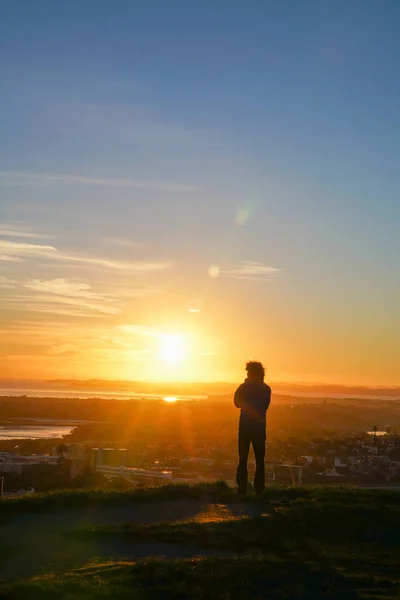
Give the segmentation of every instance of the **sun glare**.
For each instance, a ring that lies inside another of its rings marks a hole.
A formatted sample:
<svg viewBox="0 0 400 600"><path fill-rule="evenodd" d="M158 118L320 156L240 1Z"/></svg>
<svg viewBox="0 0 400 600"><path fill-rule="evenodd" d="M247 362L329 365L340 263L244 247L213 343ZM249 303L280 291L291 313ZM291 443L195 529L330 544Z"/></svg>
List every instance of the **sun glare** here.
<svg viewBox="0 0 400 600"><path fill-rule="evenodd" d="M185 356L185 350L183 341L182 337L178 335L162 335L160 342L160 354L163 361L167 363L177 363L183 360Z"/></svg>
<svg viewBox="0 0 400 600"><path fill-rule="evenodd" d="M163 400L168 403L173 403L177 401L177 397L173 396L167 396L169 397L164 397Z"/></svg>

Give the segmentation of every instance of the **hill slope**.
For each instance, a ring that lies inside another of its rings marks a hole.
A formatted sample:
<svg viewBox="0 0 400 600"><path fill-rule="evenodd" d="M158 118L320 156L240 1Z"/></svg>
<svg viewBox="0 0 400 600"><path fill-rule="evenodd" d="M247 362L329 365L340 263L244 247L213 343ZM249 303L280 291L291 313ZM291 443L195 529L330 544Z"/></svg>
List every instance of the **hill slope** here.
<svg viewBox="0 0 400 600"><path fill-rule="evenodd" d="M400 593L400 549L398 538L400 527L400 492L355 490L350 488L269 488L262 499L239 499L224 483L209 486L171 487L120 494L96 492L61 493L0 503L0 525L2 532L0 543L0 598L12 600L44 598L97 600L104 598L153 600L161 598L182 599L187 598L228 600L241 598L298 599L321 598L398 598Z"/></svg>

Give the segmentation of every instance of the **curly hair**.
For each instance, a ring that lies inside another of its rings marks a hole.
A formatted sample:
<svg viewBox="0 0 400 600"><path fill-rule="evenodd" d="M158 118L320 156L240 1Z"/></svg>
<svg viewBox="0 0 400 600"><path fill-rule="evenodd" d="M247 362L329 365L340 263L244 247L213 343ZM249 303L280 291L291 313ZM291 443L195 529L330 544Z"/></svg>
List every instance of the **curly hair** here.
<svg viewBox="0 0 400 600"><path fill-rule="evenodd" d="M248 361L246 365L246 370L249 376L259 377L264 378L265 374L265 369L262 363L258 361Z"/></svg>

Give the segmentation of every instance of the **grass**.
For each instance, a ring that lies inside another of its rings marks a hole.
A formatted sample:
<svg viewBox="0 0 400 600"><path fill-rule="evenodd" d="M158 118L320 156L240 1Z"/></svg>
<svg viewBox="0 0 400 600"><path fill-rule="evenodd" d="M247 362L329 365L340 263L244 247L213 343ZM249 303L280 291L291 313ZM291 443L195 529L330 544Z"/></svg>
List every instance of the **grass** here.
<svg viewBox="0 0 400 600"><path fill-rule="evenodd" d="M31 512L46 512L50 510L107 506L125 505L134 502L164 501L183 498L196 499L210 499L224 501L228 499L238 501L237 495L224 481L212 483L202 483L193 485L177 484L138 488L124 491L108 490L97 488L71 489L59 490L34 494L30 496L0 498L0 515Z"/></svg>
<svg viewBox="0 0 400 600"><path fill-rule="evenodd" d="M200 551L212 548L219 556L179 560L142 559L133 562L121 560L104 564L92 564L68 573L44 575L24 582L11 582L0 585L0 600L102 600L108 598L119 600L260 600L318 600L325 598L379 600L400 599L400 541L400 494L392 491L361 490L345 487L270 487L262 499L252 498L238 500L250 505L255 517L229 518L229 506L239 498L223 482L210 485L188 486L170 486L119 493L92 491L72 495L74 506L98 504L171 500L177 498L191 498L224 504L215 519L199 516L190 521L174 523L170 522L146 525L130 523L121 526L81 528L70 532L69 537L82 539L96 548L96 541L124 541L121 548L150 540L193 546ZM65 508L70 496L66 492L11 502L12 509L20 512L51 507ZM8 501L0 504L0 510L9 510ZM3 548L4 558L8 549Z"/></svg>
<svg viewBox="0 0 400 600"><path fill-rule="evenodd" d="M0 499L0 516L10 514L32 512L44 512L61 509L124 505L136 502L140 503L165 501L185 498L197 500L204 500L212 502L227 502L238 503L244 500L256 503L278 500L282 503L300 499L312 499L316 501L323 501L327 498L341 503L346 501L356 495L360 502L374 503L378 501L380 506L387 504L391 505L399 502L400 493L394 490L372 490L360 489L349 486L305 486L293 487L277 485L269 486L261 499L250 496L246 498L239 497L233 488L229 487L223 480L211 483L201 483L192 485L184 484L174 484L150 487L136 488L125 491L107 490L92 488L58 490L20 497L12 498L4 497Z"/></svg>
<svg viewBox="0 0 400 600"><path fill-rule="evenodd" d="M399 598L399 584L385 572L370 573L368 564L362 568L338 569L325 562L314 564L307 561L285 560L261 556L247 556L235 558L216 558L169 561L150 560L133 563L113 563L102 565L93 565L72 573L61 576L40 577L30 582L15 583L3 589L2 600L96 600L108 599L119 600L207 600L259 600L267 598L271 600L318 600L326 598L345 600Z"/></svg>
<svg viewBox="0 0 400 600"><path fill-rule="evenodd" d="M398 534L400 530L400 496L389 498L376 494L372 496L337 489L326 495L322 492L319 497L294 498L293 500L265 500L259 507L258 513L255 517L231 518L217 515L212 519L207 513L207 519L198 518L184 522L147 524L130 523L114 526L81 528L72 534L88 539L95 540L99 538L122 538L134 542L151 539L165 542L193 544L208 547L234 550L238 552L255 551L272 551L287 554L289 549L296 554L303 557L306 553L323 555L337 548L348 548L370 554L373 547L377 551L391 552L400 556L400 546Z"/></svg>

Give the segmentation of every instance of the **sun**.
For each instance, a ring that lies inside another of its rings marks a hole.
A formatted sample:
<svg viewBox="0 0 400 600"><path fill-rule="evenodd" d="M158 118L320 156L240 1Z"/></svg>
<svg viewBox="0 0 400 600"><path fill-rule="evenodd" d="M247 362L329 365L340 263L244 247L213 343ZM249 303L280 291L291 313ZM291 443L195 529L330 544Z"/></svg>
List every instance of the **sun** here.
<svg viewBox="0 0 400 600"><path fill-rule="evenodd" d="M185 346L182 337L179 335L171 334L161 336L160 341L160 355L162 360L166 363L178 363L182 361L185 357Z"/></svg>

